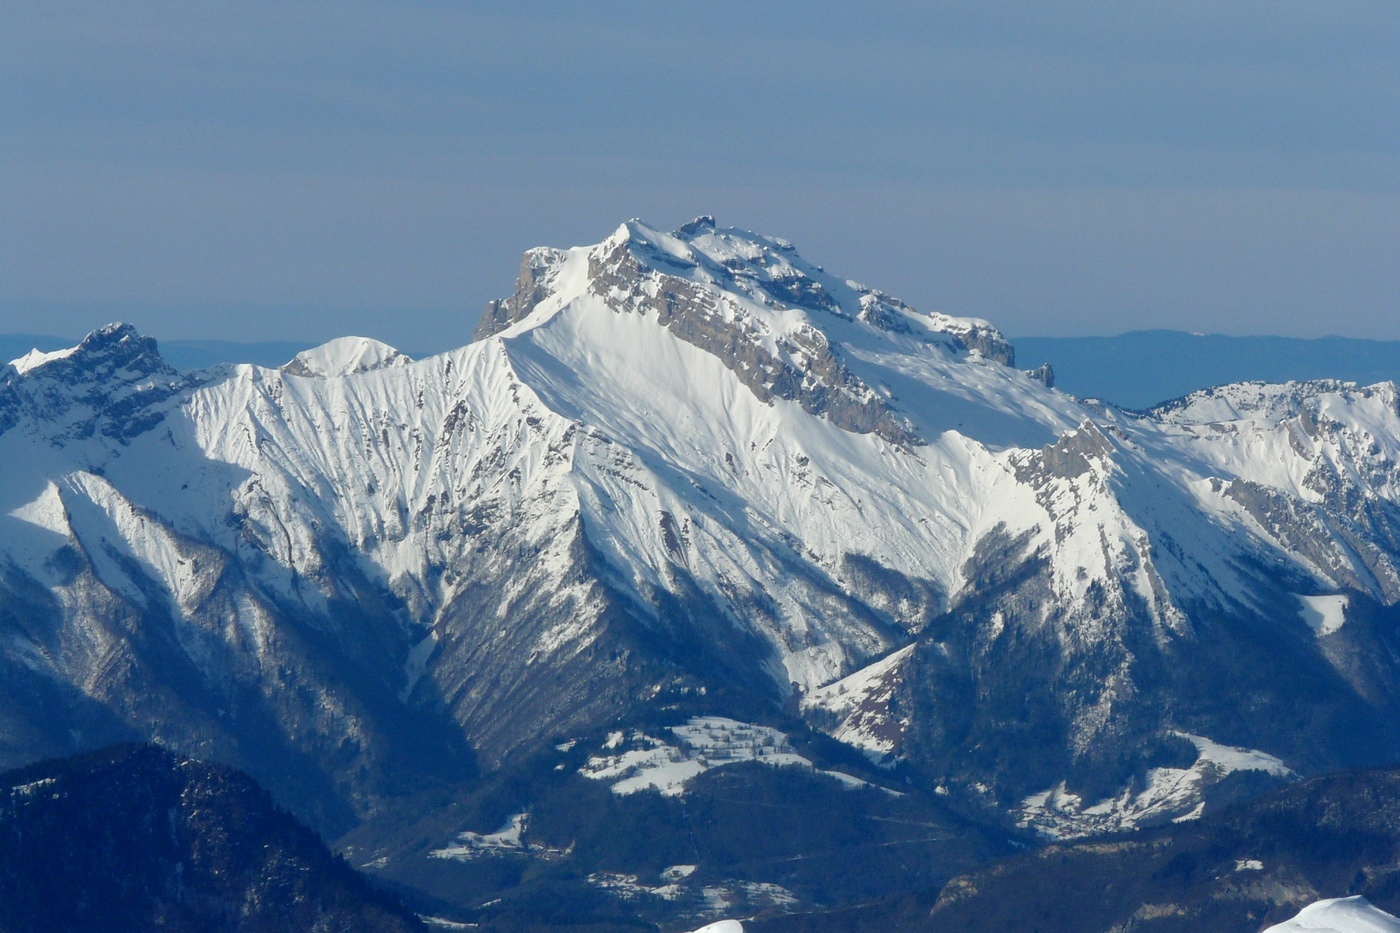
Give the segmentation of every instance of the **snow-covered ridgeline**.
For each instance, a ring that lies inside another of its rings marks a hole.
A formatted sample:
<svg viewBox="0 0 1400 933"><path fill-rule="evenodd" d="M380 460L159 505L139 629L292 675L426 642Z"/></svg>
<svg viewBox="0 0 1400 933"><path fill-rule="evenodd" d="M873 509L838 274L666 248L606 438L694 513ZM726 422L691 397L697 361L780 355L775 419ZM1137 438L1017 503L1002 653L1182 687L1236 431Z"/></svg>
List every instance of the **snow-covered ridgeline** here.
<svg viewBox="0 0 1400 933"><path fill-rule="evenodd" d="M1314 629L1324 647L1347 637L1348 590L1390 601L1400 590L1386 531L1396 521L1398 420L1394 388L1315 384L1217 389L1143 415L1083 405L1010 367L1010 348L986 322L923 313L805 262L784 242L698 222L667 234L632 221L599 246L531 252L515 296L491 310L485 340L417 362L366 338L345 338L300 355L281 370L235 365L188 377L167 368L135 332L108 328L69 353L31 355L4 372L0 397L0 544L8 561L74 609L92 588L74 584L70 552L82 554L103 588L139 612L158 605L180 621L180 642L209 677L231 682L221 657L264 658L277 634L272 619L298 608L327 630L346 625L335 607L372 602L396 631L363 654L386 661L379 675L404 704L438 689L468 721L484 679L531 693L531 671L556 671L603 636L609 611L649 618L670 597L766 647L753 652L779 693L795 683L840 736L879 758L897 752L909 714L887 715L907 665L942 663L942 644L911 650L922 627L1022 561L1038 575L1030 592L968 620L973 654L1048 633L1062 658L1092 667L1092 681L1064 689L1072 752L1084 753L1139 694L1131 663L1143 645L1176 646L1195 636L1190 606L1258 616L1283 631ZM21 634L13 647L20 664L59 671L48 648ZM510 668L473 681L483 658ZM1151 629L1130 647L1129 624Z"/></svg>
<svg viewBox="0 0 1400 933"><path fill-rule="evenodd" d="M1143 544L1155 530L1132 519L1134 497L1111 460L1131 451L1111 445L1097 467L1075 476L1034 476L1037 465L1014 453L1066 433L1085 416L1071 401L1012 370L860 320L863 292L848 283L822 278L835 310L817 321L869 384L887 386L930 443L913 455L871 435L842 430L786 399L760 401L723 361L637 314L616 312L593 286L590 270L624 239L694 264L680 273L726 297L723 307L752 318L767 349L778 353L784 332L811 325L819 311L782 306L745 275L718 281L711 269L744 262L778 282L818 273L776 241L704 230L685 240L631 223L598 247L561 252L547 298L496 338L416 364L373 342L346 339L301 355L285 374L244 366L190 394L184 429L204 458L249 472L233 495L277 562L313 579L323 568L317 534L334 527L392 583L428 611L448 599L450 583L424 584L459 555L444 534L462 527L461 514L487 502L511 519L528 503L548 502L525 536L545 540L558 530L546 515L581 514L594 544L633 576L638 594L666 586L679 566L723 604L760 591L779 600L781 632L770 631L789 678L810 689L840 676L890 645L874 632L826 627L811 595L794 586L771 593L774 567L793 543L817 573L840 580L842 557L862 554L911 577L933 580L951 597L963 588L962 570L976 545L991 529L1030 533L1051 552L1057 585L1068 602L1096 583L1116 588L1122 566L1136 566L1129 584L1173 625L1180 624L1167 592L1224 586L1235 597L1247 588L1231 573L1229 545L1203 562L1216 579L1203 580L1196 567L1158 569ZM160 470L163 457L115 481L128 497L178 526L231 541L223 481L199 495L171 496L173 474L209 473L184 459ZM900 318L958 332L985 326L920 315L899 306ZM1178 541L1198 522L1187 502L1173 522ZM1274 464L1277 451L1266 445L1243 459ZM1189 488L1200 483L1177 467L1173 477Z"/></svg>

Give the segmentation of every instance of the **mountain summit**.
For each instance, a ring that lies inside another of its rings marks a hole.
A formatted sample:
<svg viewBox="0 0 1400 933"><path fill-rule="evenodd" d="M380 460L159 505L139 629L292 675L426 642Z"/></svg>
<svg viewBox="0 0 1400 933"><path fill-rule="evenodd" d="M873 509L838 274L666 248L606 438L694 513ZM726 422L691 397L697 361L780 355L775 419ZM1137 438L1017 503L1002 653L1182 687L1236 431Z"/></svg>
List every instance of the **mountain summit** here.
<svg viewBox="0 0 1400 933"><path fill-rule="evenodd" d="M513 296L489 304L471 345L417 362L367 339L334 341L274 370L244 364L181 376L127 326L100 330L73 350L21 358L0 377L0 765L143 736L245 766L324 829L345 830L410 790L453 782L628 718L706 713L749 721L799 716L914 785L964 795L1046 833L1087 834L1194 815L1211 800L1297 774L1400 754L1395 604L1400 598L1400 413L1395 386L1328 382L1225 386L1140 414L1084 403L1015 368L1013 349L989 323L923 311L821 269L781 240L723 228L706 216L667 234L633 220L596 246L527 252Z"/></svg>
<svg viewBox="0 0 1400 933"><path fill-rule="evenodd" d="M762 401L784 398L851 431L877 434L897 444L917 441L909 422L893 412L888 393L866 383L851 367L859 368L857 346L879 353L931 343L953 354L973 354L1011 366L1015 352L996 330L984 321L917 312L898 300L849 280L838 279L802 259L788 242L735 230L718 230L712 217L704 216L668 235L631 220L595 249L566 251L539 248L526 254L513 296L489 305L474 336L483 340L524 321L539 324L575 302L590 300L653 319L678 339L719 358L733 375Z"/></svg>

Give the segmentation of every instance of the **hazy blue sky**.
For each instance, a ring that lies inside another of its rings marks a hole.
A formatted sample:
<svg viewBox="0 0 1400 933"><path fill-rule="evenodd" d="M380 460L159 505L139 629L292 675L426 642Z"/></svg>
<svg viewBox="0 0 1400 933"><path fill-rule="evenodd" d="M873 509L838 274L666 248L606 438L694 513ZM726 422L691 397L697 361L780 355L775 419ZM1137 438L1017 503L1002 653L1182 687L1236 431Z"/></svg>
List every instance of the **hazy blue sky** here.
<svg viewBox="0 0 1400 933"><path fill-rule="evenodd" d="M1400 338L1400 2L1367 2L798 2L366 3L5 0L0 40L0 329L76 334L111 319L127 319L158 338L320 339L353 331L416 350L465 343L486 299L509 292L523 248L596 242L630 216L671 228L697 215L790 238L807 257L926 308L987 317L1012 334L1109 334L1137 328Z"/></svg>

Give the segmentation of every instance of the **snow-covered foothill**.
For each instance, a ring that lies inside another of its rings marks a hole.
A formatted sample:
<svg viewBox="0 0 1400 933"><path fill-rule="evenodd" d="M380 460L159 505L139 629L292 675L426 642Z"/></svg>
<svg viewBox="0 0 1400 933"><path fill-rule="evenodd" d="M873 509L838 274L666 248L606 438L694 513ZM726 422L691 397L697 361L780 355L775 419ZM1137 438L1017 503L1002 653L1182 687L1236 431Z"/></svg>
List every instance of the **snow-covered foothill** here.
<svg viewBox="0 0 1400 933"><path fill-rule="evenodd" d="M676 745L635 731L629 738L618 732L611 733L603 746L604 751L623 750L614 754L592 756L579 772L587 778L609 782L612 792L623 796L652 788L667 796L681 796L692 779L711 769L752 761L774 767L798 767L812 770L836 780L849 789L876 786L843 772L817 769L810 760L793 751L787 735L775 729L720 717L694 717L685 724L670 729Z"/></svg>
<svg viewBox="0 0 1400 933"><path fill-rule="evenodd" d="M1277 778L1287 778L1293 773L1279 758L1256 750L1222 745L1204 737L1178 733L1195 744L1198 760L1189 768L1158 767L1147 771L1144 789L1135 793L1132 788L1125 789L1121 795L1088 805L1077 795L1067 792L1064 783L1025 798L1020 807L1020 824L1051 838L1068 839L1132 829L1167 821L1182 822L1198 818L1204 812L1203 791L1233 772L1258 771Z"/></svg>
<svg viewBox="0 0 1400 933"><path fill-rule="evenodd" d="M1268 927L1263 933L1400 933L1400 919L1372 905L1364 896L1353 896L1318 901L1304 908L1293 918L1285 922Z"/></svg>
<svg viewBox="0 0 1400 933"><path fill-rule="evenodd" d="M536 857L553 858L563 853L559 850L525 841L524 834L528 826L528 813L522 812L511 816L503 826L494 833L484 834L468 831L459 834L453 844L429 852L430 858L468 861L477 858L513 854L529 854Z"/></svg>
<svg viewBox="0 0 1400 933"><path fill-rule="evenodd" d="M434 858L455 859L468 859L481 855L501 852L524 851L523 833L529 817L524 812L511 816L505 825L495 833L483 834L468 831L460 834L455 845L432 851L429 855Z"/></svg>

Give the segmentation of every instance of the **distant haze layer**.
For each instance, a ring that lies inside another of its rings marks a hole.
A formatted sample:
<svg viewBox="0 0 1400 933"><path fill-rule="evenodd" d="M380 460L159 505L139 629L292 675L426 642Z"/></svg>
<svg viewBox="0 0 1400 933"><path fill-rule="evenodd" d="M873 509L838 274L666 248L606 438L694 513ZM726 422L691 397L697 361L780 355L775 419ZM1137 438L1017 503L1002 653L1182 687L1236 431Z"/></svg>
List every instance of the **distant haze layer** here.
<svg viewBox="0 0 1400 933"><path fill-rule="evenodd" d="M626 216L669 229L700 213L800 242L808 256L932 312L982 317L1011 333L1086 334L1144 328L1400 339L1400 5L1390 0L1135 4L1066 0L1035 4L900 0L668 4L599 0L585 4L315 3L299 0L204 3L11 0L0 38L0 244L0 329L83 333L117 318L171 339L322 340L355 332L399 346L446 347L463 343L484 303L507 292L524 248L596 242Z"/></svg>
<svg viewBox="0 0 1400 933"><path fill-rule="evenodd" d="M1141 409L1206 387L1244 381L1285 382L1292 380L1337 379L1367 385L1383 381L1400 380L1400 342L1363 340L1335 337L1304 339L1270 336L1240 337L1158 330L1132 332L1110 337L1014 337L1018 363L1025 368L1047 362L1053 366L1057 387L1083 398L1100 398L1122 406Z"/></svg>

